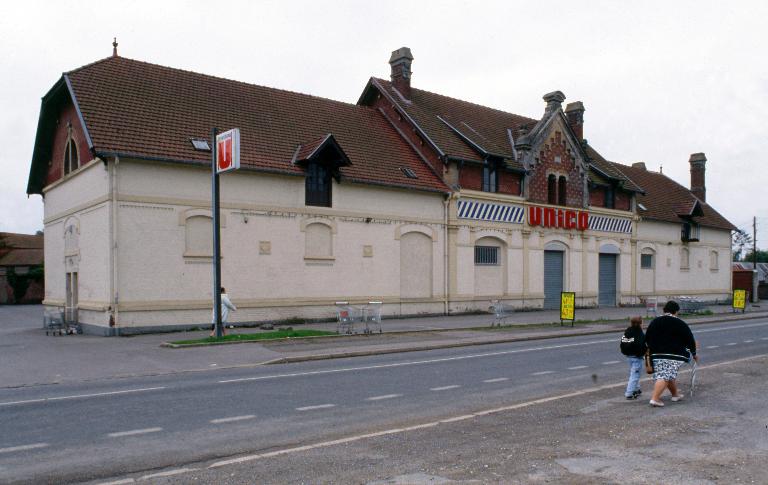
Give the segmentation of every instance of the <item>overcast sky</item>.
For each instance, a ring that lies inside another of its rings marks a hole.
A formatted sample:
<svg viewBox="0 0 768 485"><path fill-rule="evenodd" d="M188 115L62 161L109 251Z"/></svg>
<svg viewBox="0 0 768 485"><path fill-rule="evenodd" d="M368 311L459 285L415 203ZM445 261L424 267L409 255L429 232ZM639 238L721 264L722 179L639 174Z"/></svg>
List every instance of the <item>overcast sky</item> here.
<svg viewBox="0 0 768 485"><path fill-rule="evenodd" d="M608 159L626 164L643 160L650 169L663 172L687 187L690 181L688 158L694 151L707 153L707 201L738 227L751 229L752 216L758 216L758 246L768 248L768 122L768 35L765 28L768 2L692 2L454 1L309 1L193 2L156 0L151 2L24 1L4 4L0 22L0 154L0 231L31 233L42 228L42 198L25 194L41 98L64 72L110 55L112 38L117 36L120 56L355 103L370 75L388 78L390 51L408 45L414 54L413 86L538 119L544 111L543 93L562 90L570 101L582 100L585 106L585 138Z"/></svg>

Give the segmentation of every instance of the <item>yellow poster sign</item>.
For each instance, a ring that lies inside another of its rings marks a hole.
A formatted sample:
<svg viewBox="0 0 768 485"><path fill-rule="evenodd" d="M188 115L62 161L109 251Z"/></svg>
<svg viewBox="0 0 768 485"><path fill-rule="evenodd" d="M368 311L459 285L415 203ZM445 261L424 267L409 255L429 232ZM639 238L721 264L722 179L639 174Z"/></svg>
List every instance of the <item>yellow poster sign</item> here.
<svg viewBox="0 0 768 485"><path fill-rule="evenodd" d="M570 320L573 322L575 319L575 292L561 292L560 317L561 321L566 320Z"/></svg>
<svg viewBox="0 0 768 485"><path fill-rule="evenodd" d="M737 289L733 291L733 308L736 309L745 310L746 306L746 290L742 289Z"/></svg>

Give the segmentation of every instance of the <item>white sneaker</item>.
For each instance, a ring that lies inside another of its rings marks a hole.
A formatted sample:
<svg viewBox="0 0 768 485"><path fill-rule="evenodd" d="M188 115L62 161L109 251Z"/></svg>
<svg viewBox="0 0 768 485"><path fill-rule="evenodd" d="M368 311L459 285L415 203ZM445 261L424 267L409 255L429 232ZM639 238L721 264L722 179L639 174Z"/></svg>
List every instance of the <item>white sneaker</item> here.
<svg viewBox="0 0 768 485"><path fill-rule="evenodd" d="M679 394L676 396L672 396L671 399L672 402L677 402L683 399L684 397L684 395L683 394Z"/></svg>
<svg viewBox="0 0 768 485"><path fill-rule="evenodd" d="M652 399L649 402L649 404L653 407L664 407L664 403L659 401L656 401Z"/></svg>

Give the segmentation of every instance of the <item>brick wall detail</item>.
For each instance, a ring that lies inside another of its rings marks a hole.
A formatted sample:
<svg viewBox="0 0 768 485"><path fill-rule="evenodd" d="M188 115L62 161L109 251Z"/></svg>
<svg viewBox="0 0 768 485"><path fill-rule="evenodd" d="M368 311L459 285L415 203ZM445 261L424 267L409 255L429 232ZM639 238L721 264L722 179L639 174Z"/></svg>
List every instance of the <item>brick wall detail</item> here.
<svg viewBox="0 0 768 485"><path fill-rule="evenodd" d="M567 141L560 130L554 130L540 148L534 172L530 177L528 199L533 202L546 204L548 200L548 176L553 173L558 177L565 176L567 180L566 201L566 206L573 207L583 207L583 186L578 165L575 158L568 145Z"/></svg>
<svg viewBox="0 0 768 485"><path fill-rule="evenodd" d="M78 152L79 161L81 166L92 159L85 135L75 108L70 99L61 108L57 118L53 139L52 148L45 185L55 182L63 177L64 161L64 156L68 134L68 123L71 123L72 129L72 137L75 139Z"/></svg>

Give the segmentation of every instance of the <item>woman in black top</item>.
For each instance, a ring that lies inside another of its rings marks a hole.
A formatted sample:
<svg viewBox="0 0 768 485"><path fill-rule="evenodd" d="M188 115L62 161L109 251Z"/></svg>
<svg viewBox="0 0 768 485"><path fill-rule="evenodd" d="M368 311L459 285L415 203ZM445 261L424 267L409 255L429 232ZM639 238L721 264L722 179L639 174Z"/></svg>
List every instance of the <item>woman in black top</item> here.
<svg viewBox="0 0 768 485"><path fill-rule="evenodd" d="M680 308L676 301L669 300L664 307L664 315L653 320L646 331L646 341L653 364L654 372L653 376L654 384L650 405L656 407L662 407L661 396L665 389L669 389L672 396L671 401L676 402L682 399L683 395L679 393L676 384L678 369L683 363L688 361L690 354L697 362L696 347L696 342L690 329L686 323L676 316Z"/></svg>

